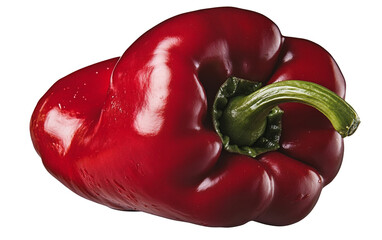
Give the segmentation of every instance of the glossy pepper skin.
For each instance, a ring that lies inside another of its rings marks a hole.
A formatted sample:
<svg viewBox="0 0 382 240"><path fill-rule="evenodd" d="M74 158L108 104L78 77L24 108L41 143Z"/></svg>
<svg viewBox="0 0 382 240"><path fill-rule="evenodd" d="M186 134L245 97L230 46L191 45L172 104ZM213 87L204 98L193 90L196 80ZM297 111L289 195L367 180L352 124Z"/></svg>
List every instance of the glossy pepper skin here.
<svg viewBox="0 0 382 240"><path fill-rule="evenodd" d="M343 98L345 94L345 81L335 61L323 48L312 42L306 40L282 36L276 25L266 17L250 11L228 7L196 11L171 18L148 31L132 44L122 56L95 64L73 73L56 82L40 100L32 116L30 128L34 145L48 171L61 182L80 196L116 209L127 210L138 210L173 219L209 226L237 226L253 220L272 225L285 225L295 223L303 218L312 210L324 186L333 180L341 165L344 149L343 140L324 115L312 107L297 103L284 103L279 106L283 111L280 148L254 158L225 151L219 137L212 126L211 113L212 104L219 88L228 77L235 76L266 85L284 80L299 79L324 86Z"/></svg>

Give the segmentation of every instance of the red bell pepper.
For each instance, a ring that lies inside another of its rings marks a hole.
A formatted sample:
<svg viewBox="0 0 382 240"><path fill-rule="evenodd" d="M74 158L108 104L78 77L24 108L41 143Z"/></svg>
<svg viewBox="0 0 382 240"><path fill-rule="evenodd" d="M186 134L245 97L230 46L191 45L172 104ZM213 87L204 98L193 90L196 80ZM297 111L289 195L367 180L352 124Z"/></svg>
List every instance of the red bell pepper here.
<svg viewBox="0 0 382 240"><path fill-rule="evenodd" d="M120 57L101 62L72 73L55 83L39 101L32 116L30 126L33 143L48 171L61 182L80 196L116 209L125 210L138 210L172 219L210 226L236 226L253 220L274 225L285 225L297 222L306 216L314 206L323 187L334 179L340 167L344 151L342 138L353 133L359 124L359 119L354 110L342 99L345 95L345 81L335 61L323 48L310 41L282 36L274 23L258 13L234 8L215 8L183 14L165 21L144 34Z"/></svg>

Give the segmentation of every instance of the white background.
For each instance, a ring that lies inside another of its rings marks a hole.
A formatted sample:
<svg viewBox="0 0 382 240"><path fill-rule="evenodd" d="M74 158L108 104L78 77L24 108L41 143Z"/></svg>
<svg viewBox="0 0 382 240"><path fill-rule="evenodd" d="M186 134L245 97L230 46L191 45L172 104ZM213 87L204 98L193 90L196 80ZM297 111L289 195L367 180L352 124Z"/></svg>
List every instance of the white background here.
<svg viewBox="0 0 382 240"><path fill-rule="evenodd" d="M381 239L381 188L382 179L381 114L381 70L382 66L381 7L374 1L215 1L211 0L171 1L164 0L156 1L56 1L15 1L1 1L0 8L0 71L1 90L0 99L0 239L208 239L334 239L350 237L369 239ZM177 14L197 9L227 5L249 9L264 14L276 23L284 35L310 39L320 44L334 56L347 80L347 100L359 112L362 122L357 132L352 137L345 139L345 159L339 174L333 182L325 188L314 210L301 222L285 227L274 227L252 222L233 228L210 228L165 219L144 213L116 211L81 198L64 187L45 170L31 143L28 129L30 116L38 100L56 80L74 71L90 64L121 55L130 44L144 32L160 22Z"/></svg>

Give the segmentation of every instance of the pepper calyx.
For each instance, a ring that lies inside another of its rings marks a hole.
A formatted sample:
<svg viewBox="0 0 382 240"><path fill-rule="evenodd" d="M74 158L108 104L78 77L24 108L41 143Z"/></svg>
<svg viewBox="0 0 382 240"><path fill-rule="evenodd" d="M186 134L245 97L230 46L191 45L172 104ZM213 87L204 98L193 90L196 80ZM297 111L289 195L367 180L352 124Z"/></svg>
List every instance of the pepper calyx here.
<svg viewBox="0 0 382 240"><path fill-rule="evenodd" d="M235 77L229 77L222 85L219 89L213 104L212 115L213 125L222 142L224 149L229 152L243 154L254 158L263 153L276 150L280 147L279 143L281 135L281 120L283 112L279 107L273 107L269 112L264 115L263 119L258 122L260 126L253 130L257 140L253 143L249 144L241 144L236 142L224 132L224 122L222 118L224 112L228 106L228 103L236 99L247 96L261 88L263 84Z"/></svg>

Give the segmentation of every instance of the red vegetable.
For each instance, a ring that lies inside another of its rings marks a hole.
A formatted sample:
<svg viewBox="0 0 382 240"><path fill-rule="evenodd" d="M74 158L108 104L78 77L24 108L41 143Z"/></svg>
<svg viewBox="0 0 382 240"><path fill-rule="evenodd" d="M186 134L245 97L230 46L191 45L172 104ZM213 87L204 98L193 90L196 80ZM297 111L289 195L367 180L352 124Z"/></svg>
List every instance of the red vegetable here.
<svg viewBox="0 0 382 240"><path fill-rule="evenodd" d="M86 198L115 209L143 211L168 218L210 226L236 226L252 220L275 225L291 224L305 217L314 206L323 187L333 180L339 170L343 155L343 137L352 134L359 123L359 118L351 107L341 99L345 96L345 81L335 61L323 48L310 41L282 36L274 23L258 13L234 8L216 8L187 13L167 20L144 34L120 57L95 64L68 75L54 84L38 103L31 120L31 134L34 145L48 171L74 192Z"/></svg>

